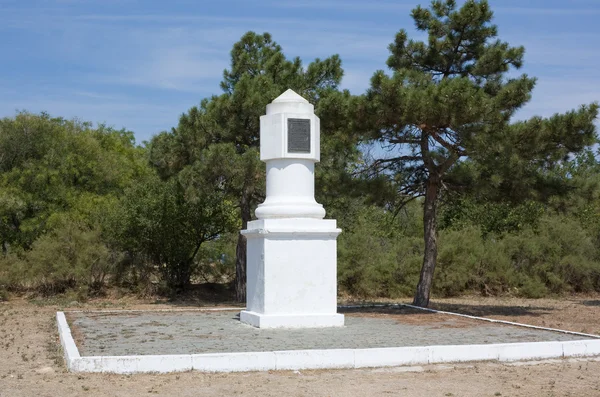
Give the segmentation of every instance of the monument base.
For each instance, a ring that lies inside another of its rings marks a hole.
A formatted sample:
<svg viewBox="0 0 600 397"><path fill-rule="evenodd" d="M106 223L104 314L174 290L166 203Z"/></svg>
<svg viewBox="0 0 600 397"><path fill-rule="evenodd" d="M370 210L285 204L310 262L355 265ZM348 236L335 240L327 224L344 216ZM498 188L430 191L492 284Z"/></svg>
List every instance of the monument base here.
<svg viewBox="0 0 600 397"><path fill-rule="evenodd" d="M240 321L249 325L259 328L311 328L334 327L340 327L344 326L344 316L340 314L291 314L287 315L283 314L268 315L245 310L240 312Z"/></svg>
<svg viewBox="0 0 600 397"><path fill-rule="evenodd" d="M241 232L247 237L247 309L240 314L240 321L261 328L287 328L338 327L344 325L344 316L337 313L337 272L336 268L337 256L336 239L341 230L337 228L335 220L300 218L287 218L283 219L263 219L249 222L247 229Z"/></svg>

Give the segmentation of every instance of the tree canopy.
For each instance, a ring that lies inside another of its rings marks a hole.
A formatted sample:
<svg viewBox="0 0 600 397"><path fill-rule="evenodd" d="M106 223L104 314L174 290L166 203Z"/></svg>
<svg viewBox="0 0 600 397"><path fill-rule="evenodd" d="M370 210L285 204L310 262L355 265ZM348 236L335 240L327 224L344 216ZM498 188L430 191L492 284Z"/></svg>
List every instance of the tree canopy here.
<svg viewBox="0 0 600 397"><path fill-rule="evenodd" d="M286 58L281 47L267 33L259 34L248 32L232 48L230 69L224 71L221 86L223 93L201 101L200 105L192 108L180 118L178 126L155 137L151 144L151 160L163 177L170 177L195 164L213 160L210 172L220 174L223 187L237 204L241 220L241 227L246 228L247 222L252 219L254 208L264 199L264 165L259 160L260 116L264 114L266 105L290 87L315 105L317 114L329 122L323 132L324 150L330 158L327 163L330 177L337 171L338 178L345 163L353 159L343 155L357 153L354 144L347 139L339 140L333 138L341 136L341 119L327 116L324 112L339 113L348 112L347 104L350 94L337 90L343 74L339 57L335 55L323 60L317 59L304 67L299 57L291 59ZM245 300L246 239L240 235L238 240L236 258L236 296L239 301Z"/></svg>
<svg viewBox="0 0 600 397"><path fill-rule="evenodd" d="M389 47L391 54L387 63L392 72L391 77L382 71L376 72L371 81L371 86L358 104L358 127L365 137L380 141L390 152L376 159L372 165L382 173L389 174L397 185L400 197L410 200L420 196L424 197L424 226L425 250L421 274L414 300L415 305L427 306L429 299L437 255L437 209L441 195L460 190L463 180L452 178L463 167L461 160L468 159L473 172L468 174L479 183L488 183L496 191L501 190L503 195L518 195L535 198L550 190L557 193L568 181L554 172L571 154L579 152L593 144L596 138L594 122L598 109L598 104L583 105L580 109L548 118L535 117L525 121L511 121L514 115L530 98L536 80L525 75L513 77L507 72L522 67L524 47L513 47L497 38L497 27L491 23L493 14L487 1L468 0L459 8L454 0L435 0L429 8L416 7L411 13L417 29L428 33L427 41L416 41L408 38L406 31L401 30Z"/></svg>
<svg viewBox="0 0 600 397"><path fill-rule="evenodd" d="M223 74L219 94L204 99L183 113L172 130L159 133L142 146L136 146L132 132L84 122L22 112L0 121L0 300L8 291L75 294L76 300L102 291L108 285L140 293L180 293L201 282L225 284L239 302L245 298L246 245L238 230L245 228L265 193L265 165L259 161L259 120L267 104L290 87L312 103L321 121L321 163L316 166L316 198L344 230L338 239L338 285L340 293L359 298L413 296L416 305L426 306L431 296L454 296L468 291L485 295L508 294L535 298L558 293L600 291L600 166L596 125L598 106L595 102L548 117L516 118L517 112L530 100L536 78L517 74L525 59L525 50L500 40L487 0L467 0L459 7L454 0L434 0L428 8L418 6L411 12L417 29L427 35L423 40L412 39L401 29L389 47L388 72L376 71L364 95L354 95L340 88L344 70L337 54L305 64L297 57L290 59L268 33L247 32L232 48L229 67Z"/></svg>

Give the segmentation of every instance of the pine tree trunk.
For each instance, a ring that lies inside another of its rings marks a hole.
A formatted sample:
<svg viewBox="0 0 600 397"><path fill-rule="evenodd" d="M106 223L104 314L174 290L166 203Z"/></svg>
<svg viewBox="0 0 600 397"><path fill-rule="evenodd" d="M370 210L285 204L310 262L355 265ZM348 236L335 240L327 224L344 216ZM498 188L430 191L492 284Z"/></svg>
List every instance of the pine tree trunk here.
<svg viewBox="0 0 600 397"><path fill-rule="evenodd" d="M246 278L247 246L246 237L239 233L236 250L236 265L235 288L235 298L237 302L245 302L246 298ZM247 199L243 196L241 204L242 230L246 229L248 223L251 219L251 210Z"/></svg>
<svg viewBox="0 0 600 397"><path fill-rule="evenodd" d="M421 307L428 307L431 289L437 257L437 230L436 226L437 216L437 199L439 187L439 181L435 178L430 177L427 183L424 207L424 238L425 244L423 264L421 269L420 278L414 298L413 305Z"/></svg>

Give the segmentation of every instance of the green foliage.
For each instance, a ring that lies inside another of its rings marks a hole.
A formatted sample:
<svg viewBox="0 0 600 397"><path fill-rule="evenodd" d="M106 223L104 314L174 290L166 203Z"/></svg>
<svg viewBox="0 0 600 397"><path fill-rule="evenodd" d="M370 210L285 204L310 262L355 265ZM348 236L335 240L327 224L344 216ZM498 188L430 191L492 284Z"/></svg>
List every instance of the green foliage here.
<svg viewBox="0 0 600 397"><path fill-rule="evenodd" d="M8 280L8 285L14 288L29 287L46 293L59 292L68 287L82 286L93 292L108 278L120 255L106 244L105 220L117 204L117 197L137 178L149 170L144 160L143 150L134 146L132 133L124 130L117 131L102 125L92 129L91 124L51 117L46 114L37 115L21 112L14 117L0 120L0 244L2 248L0 278Z"/></svg>
<svg viewBox="0 0 600 397"><path fill-rule="evenodd" d="M520 203L512 204L508 202L493 202L489 201L479 204L472 197L466 196L458 196L451 199L444 203L440 210L440 229L445 229L449 228L460 229L473 225L479 227L481 232L484 237L490 234L500 234L519 231L527 227L536 227L546 208L542 203L534 201L527 201Z"/></svg>
<svg viewBox="0 0 600 397"><path fill-rule="evenodd" d="M251 220L253 211L264 198L265 169L259 158L260 117L264 114L266 105L286 90L291 88L315 105L316 112L322 119L323 158L327 160L317 176L320 180L341 181L346 167L358 154L354 140L343 139L345 131L341 126L347 124L349 92L339 93L338 88L343 73L339 57L335 55L323 60L317 59L304 67L299 57L288 59L269 33L259 34L248 32L232 47L230 68L224 72L221 84L222 94L203 99L200 104L181 116L177 127L154 138L151 143L150 154L151 161L163 178L175 177L184 169L219 158L224 161L214 162L210 173L220 175L220 185L237 205L242 229ZM236 298L242 301L245 297L245 240L241 236L238 241L236 260ZM333 198L338 192L332 189L322 195ZM332 186L344 186L338 182Z"/></svg>
<svg viewBox="0 0 600 397"><path fill-rule="evenodd" d="M561 216L554 216L541 219L538 233L528 230L518 236L510 236L506 238L507 250L516 269L529 276L542 282L550 293L573 292L587 292L600 290L600 252L588 234L580 226L576 220Z"/></svg>
<svg viewBox="0 0 600 397"><path fill-rule="evenodd" d="M89 218L96 210L96 204L110 202L111 197L122 193L123 189L146 170L140 150L133 145L131 133L123 130L118 131L102 126L92 129L90 124L50 117L45 114L38 115L19 113L16 117L0 120L0 215L0 241L5 254L11 249L29 249L34 241L52 228L52 217L69 212L72 219L85 219L92 224L94 220Z"/></svg>
<svg viewBox="0 0 600 397"><path fill-rule="evenodd" d="M202 246L198 255L198 263L195 275L198 281L210 283L229 284L234 280L235 272L235 248L237 240L237 233L227 233L214 240L208 242Z"/></svg>
<svg viewBox="0 0 600 397"><path fill-rule="evenodd" d="M203 243L217 238L235 225L234 209L231 203L206 179L202 179L202 171L187 167L175 178L163 181L155 175L139 182L126 192L120 203L120 209L115 213L118 232L115 236L115 244L119 244L124 251L144 262L147 266L144 271L149 272L156 267L170 290L178 291L188 286L197 265L196 257Z"/></svg>
<svg viewBox="0 0 600 397"><path fill-rule="evenodd" d="M480 293L484 295L498 295L509 291L515 284L514 272L510 259L504 251L504 247L498 238L483 239L480 230L473 226L468 226L463 229L455 229L443 231L440 235L440 247L438 259L438 267L434 284L434 293L445 297L458 295L467 291Z"/></svg>
<svg viewBox="0 0 600 397"><path fill-rule="evenodd" d="M82 286L96 291L103 286L106 277L110 275L114 261L108 248L101 239L99 230L94 229L69 219L64 219L50 232L38 238L32 245L30 250L17 254L12 254L0 259L0 272L11 286L34 289L46 294L62 293L68 288Z"/></svg>
<svg viewBox="0 0 600 397"><path fill-rule="evenodd" d="M373 206L366 206L355 202L350 212L340 222L343 232L338 239L338 282L340 290L356 297L399 297L411 294L418 278L419 267L422 256L422 236L413 228L405 227L412 223L419 224L418 209L411 206L398 218L394 218L393 214Z"/></svg>
<svg viewBox="0 0 600 397"><path fill-rule="evenodd" d="M594 243L594 239L580 224L576 218L560 215L540 216L535 227L528 225L508 233L482 235L480 225L469 224L440 231L438 265L432 290L436 296L449 297L467 293L478 293L488 297L506 294L534 298L577 292L600 292L600 247ZM422 235L415 229L403 229L402 224L419 224L418 205L410 205L402 220L393 220L390 214L371 207L360 207L351 215L356 217L355 223L346 225L339 239L338 278L341 291L359 297L396 297L410 295L418 278L423 246Z"/></svg>
<svg viewBox="0 0 600 397"><path fill-rule="evenodd" d="M388 149L372 162L372 168L380 175L387 176L397 188L398 202L403 203L424 196L425 245L422 272L413 303L427 306L437 260L437 208L439 199L445 195L469 193L479 204L487 199L513 203L545 202L570 190L573 185L572 180L561 171L570 154L580 152L597 142L594 122L598 113L598 104L585 105L575 110L545 118L537 117L524 121L511 122L512 115L529 101L536 80L525 75L513 77L508 73L523 66L524 47L512 47L497 38L497 27L492 24L493 15L487 0L467 0L458 8L456 0L433 0L429 8L417 7L411 12L417 29L427 33L427 41L410 40L405 30L400 30L389 48L391 54L387 63L393 75L377 70L366 94L354 101L356 120L353 126L366 140L375 141ZM491 211L476 215L484 231L500 231L517 226L524 215L519 213L517 206L491 206ZM501 220L503 211L510 219ZM446 220L450 220L457 214L449 214Z"/></svg>
<svg viewBox="0 0 600 397"><path fill-rule="evenodd" d="M496 39L497 33L487 1L468 0L458 9L454 0L434 1L429 9L417 7L412 14L418 29L427 32L427 41L413 41L401 30L390 47L390 76L378 70L366 95L355 97L339 89L343 71L337 55L304 66L299 58L288 58L269 34L246 33L232 49L230 67L223 74L222 93L205 99L182 115L176 128L156 135L146 147L135 147L132 132L25 112L0 120L0 300L6 300L10 291L35 290L45 294L63 293L80 300L110 282L138 289L153 282L174 293L196 282L229 284L235 277L238 298L243 297L245 247L237 232L251 219L253 210L264 197L264 164L259 161L259 119L268 103L290 87L314 104L321 121L321 162L316 168L316 197L344 230L338 240L338 276L340 292L361 298L411 295L420 277L421 263L435 264L437 206L440 212L440 231L433 294L452 297L469 291L489 295L511 294L533 298L575 292L600 292L600 162L590 146L598 141L594 124L598 109L596 103L550 117L511 122L512 115L529 100L535 79L506 73L522 65L524 50ZM370 154L384 155L372 160L358 143L358 136L381 147Z"/></svg>
<svg viewBox="0 0 600 397"><path fill-rule="evenodd" d="M494 295L507 292L532 298L569 292L591 292L600 290L600 251L588 234L581 227L575 218L556 216L542 216L536 228L529 226L520 231L510 234L481 237L479 229L473 227L465 229L444 231L441 235L439 262L439 272L436 279L436 292L448 296L456 295L470 289L486 294Z"/></svg>

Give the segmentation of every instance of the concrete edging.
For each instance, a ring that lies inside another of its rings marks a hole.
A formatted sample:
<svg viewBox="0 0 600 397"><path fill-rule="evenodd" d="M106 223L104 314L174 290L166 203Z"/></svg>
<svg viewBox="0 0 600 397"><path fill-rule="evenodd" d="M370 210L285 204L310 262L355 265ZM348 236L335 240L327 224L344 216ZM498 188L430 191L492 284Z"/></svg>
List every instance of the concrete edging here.
<svg viewBox="0 0 600 397"><path fill-rule="evenodd" d="M63 312L57 312L56 316L60 338L68 370L72 372L87 372L124 374L137 373L157 373L180 372L194 370L208 372L236 372L278 370L293 370L339 368L359 368L432 364L490 360L511 361L590 356L600 355L600 339L569 341L532 342L476 345L449 345L405 347L350 349L298 350L262 352L248 352L172 355L102 356L80 356Z"/></svg>
<svg viewBox="0 0 600 397"><path fill-rule="evenodd" d="M74 362L81 359L78 349L75 343L73 338L65 316L63 312L56 312L56 318L61 345L63 349L64 356L68 370L73 370L74 366Z"/></svg>

